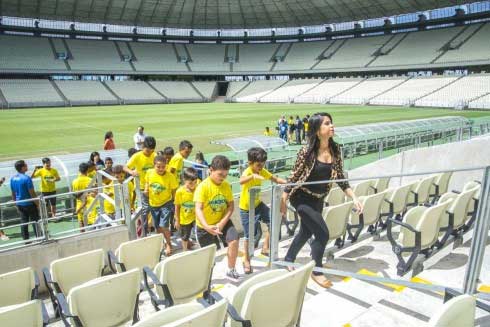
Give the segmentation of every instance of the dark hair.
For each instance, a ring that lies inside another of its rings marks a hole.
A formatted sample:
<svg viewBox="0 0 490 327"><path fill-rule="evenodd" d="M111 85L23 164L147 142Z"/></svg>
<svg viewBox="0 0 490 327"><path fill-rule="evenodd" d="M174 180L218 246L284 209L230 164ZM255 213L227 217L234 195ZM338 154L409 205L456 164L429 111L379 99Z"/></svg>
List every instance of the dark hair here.
<svg viewBox="0 0 490 327"><path fill-rule="evenodd" d="M202 160L203 162L205 161L203 153L200 151L198 151L195 155L195 160Z"/></svg>
<svg viewBox="0 0 490 327"><path fill-rule="evenodd" d="M128 158L131 158L134 154L138 152L138 150L134 148L130 148L129 150L128 148Z"/></svg>
<svg viewBox="0 0 490 327"><path fill-rule="evenodd" d="M261 148L257 147L251 147L247 152L248 161L253 163L258 162L263 162L267 161L267 154L265 150Z"/></svg>
<svg viewBox="0 0 490 327"><path fill-rule="evenodd" d="M93 163L95 156L97 156L99 157L99 161L101 161L100 154L96 151L95 151L91 153L90 156L90 161L92 161Z"/></svg>
<svg viewBox="0 0 490 327"><path fill-rule="evenodd" d="M229 170L231 165L231 163L229 159L225 156L221 155L216 155L212 160L210 167L214 170Z"/></svg>
<svg viewBox="0 0 490 327"><path fill-rule="evenodd" d="M154 159L154 163L161 162L166 163L166 159L162 156L161 155L157 155Z"/></svg>
<svg viewBox="0 0 490 327"><path fill-rule="evenodd" d="M17 172L21 172L21 171L24 166L26 166L26 162L23 160L19 160L15 162L14 166Z"/></svg>
<svg viewBox="0 0 490 327"><path fill-rule="evenodd" d="M82 163L79 164L79 172L83 174L87 174L89 167L87 163L82 162Z"/></svg>
<svg viewBox="0 0 490 327"><path fill-rule="evenodd" d="M307 137L307 152L306 156L307 162L315 162L317 154L320 144L317 134L325 117L328 117L333 124L332 116L328 113L324 112L319 112L321 113L316 113L311 116L308 122L309 126ZM329 140L329 149L331 153L332 157L338 157L340 154L339 149L336 142L331 137Z"/></svg>
<svg viewBox="0 0 490 327"><path fill-rule="evenodd" d="M187 148L192 149L193 147L193 146L189 141L185 140L184 140L180 142L179 147L179 151L182 150L186 149Z"/></svg>
<svg viewBox="0 0 490 327"><path fill-rule="evenodd" d="M190 167L183 169L183 180L186 181L194 181L198 179L198 174L197 170L191 167Z"/></svg>
<svg viewBox="0 0 490 327"><path fill-rule="evenodd" d="M172 157L175 153L174 149L170 146L166 146L168 147L165 147L163 151L162 150L163 155L172 155Z"/></svg>
<svg viewBox="0 0 490 327"><path fill-rule="evenodd" d="M269 127L265 127L266 130L269 130Z"/></svg>
<svg viewBox="0 0 490 327"><path fill-rule="evenodd" d="M49 163L50 162L52 161L47 157L46 157L42 159L42 163L45 164Z"/></svg>
<svg viewBox="0 0 490 327"><path fill-rule="evenodd" d="M115 165L117 166L113 166L112 169L112 173L114 174L118 174L124 172L123 167L122 165Z"/></svg>
<svg viewBox="0 0 490 327"><path fill-rule="evenodd" d="M104 161L106 162L109 161L113 162L113 159L110 157L106 157Z"/></svg>
<svg viewBox="0 0 490 327"><path fill-rule="evenodd" d="M94 162L92 161L88 161L87 164L88 168L91 168L96 166Z"/></svg>
<svg viewBox="0 0 490 327"><path fill-rule="evenodd" d="M109 131L105 133L105 140L109 139L109 138L113 137L113 132L111 131Z"/></svg>
<svg viewBox="0 0 490 327"><path fill-rule="evenodd" d="M144 148L153 149L155 149L156 145L156 141L154 137L150 136L146 136L144 140L143 145Z"/></svg>

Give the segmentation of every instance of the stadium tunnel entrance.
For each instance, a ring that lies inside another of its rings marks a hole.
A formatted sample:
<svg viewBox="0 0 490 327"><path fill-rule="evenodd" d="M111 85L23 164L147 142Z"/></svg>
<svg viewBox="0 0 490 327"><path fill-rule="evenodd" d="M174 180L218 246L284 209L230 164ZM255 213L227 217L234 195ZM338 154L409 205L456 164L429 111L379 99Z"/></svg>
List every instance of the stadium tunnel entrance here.
<svg viewBox="0 0 490 327"><path fill-rule="evenodd" d="M218 84L218 96L226 96L227 94L228 89L229 85L229 82L225 81L219 81Z"/></svg>

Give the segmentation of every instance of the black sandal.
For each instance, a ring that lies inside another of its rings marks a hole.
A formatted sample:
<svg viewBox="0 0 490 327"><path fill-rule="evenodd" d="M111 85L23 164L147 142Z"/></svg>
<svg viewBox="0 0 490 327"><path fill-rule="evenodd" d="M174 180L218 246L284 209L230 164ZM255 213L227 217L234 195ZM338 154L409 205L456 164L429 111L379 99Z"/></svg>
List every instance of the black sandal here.
<svg viewBox="0 0 490 327"><path fill-rule="evenodd" d="M242 262L243 269L245 274L251 274L253 273L253 269L251 265L249 264L248 266L243 263Z"/></svg>

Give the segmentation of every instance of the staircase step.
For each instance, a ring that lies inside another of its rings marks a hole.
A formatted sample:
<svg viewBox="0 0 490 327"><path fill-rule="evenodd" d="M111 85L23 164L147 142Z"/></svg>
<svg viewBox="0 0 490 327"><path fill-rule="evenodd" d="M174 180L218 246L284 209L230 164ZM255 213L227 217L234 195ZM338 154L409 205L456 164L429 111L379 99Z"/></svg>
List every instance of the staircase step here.
<svg viewBox="0 0 490 327"><path fill-rule="evenodd" d="M52 85L55 90L65 103L65 105L69 105L70 103L69 99L66 97L56 83L52 80L50 80L51 85Z"/></svg>

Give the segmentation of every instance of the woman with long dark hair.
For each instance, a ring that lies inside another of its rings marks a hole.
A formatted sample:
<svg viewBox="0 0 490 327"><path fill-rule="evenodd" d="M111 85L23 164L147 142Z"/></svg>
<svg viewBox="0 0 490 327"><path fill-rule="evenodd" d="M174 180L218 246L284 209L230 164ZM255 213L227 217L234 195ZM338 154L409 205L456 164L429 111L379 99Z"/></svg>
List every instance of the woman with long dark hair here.
<svg viewBox="0 0 490 327"><path fill-rule="evenodd" d="M329 236L327 226L322 216L324 204L324 199L331 189L331 183L300 185L304 183L331 180L340 180L345 179L339 147L333 139L334 133L334 127L331 115L327 113L315 113L308 121L309 126L306 145L298 152L297 159L288 181L297 185L286 187L282 197L281 209L282 215L286 213L286 203L288 199L299 215L301 219L299 232L293 240L284 261L294 262L298 253L309 239L314 236L311 246L311 255L317 267L322 267L322 260ZM353 199L355 208L361 212L363 208L348 183L349 182L336 182L348 197ZM315 282L325 288L331 287L332 283L321 273L313 272L312 277Z"/></svg>
<svg viewBox="0 0 490 327"><path fill-rule="evenodd" d="M104 169L105 169L104 160L103 162L101 158L99 152L95 151L90 154L90 162L92 162L95 166L97 170Z"/></svg>
<svg viewBox="0 0 490 327"><path fill-rule="evenodd" d="M103 149L106 150L114 150L115 148L115 144L113 138L113 132L111 131L109 131L105 133L104 145Z"/></svg>

